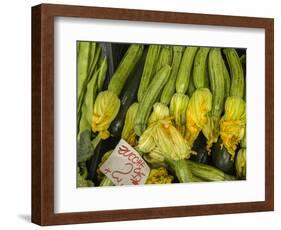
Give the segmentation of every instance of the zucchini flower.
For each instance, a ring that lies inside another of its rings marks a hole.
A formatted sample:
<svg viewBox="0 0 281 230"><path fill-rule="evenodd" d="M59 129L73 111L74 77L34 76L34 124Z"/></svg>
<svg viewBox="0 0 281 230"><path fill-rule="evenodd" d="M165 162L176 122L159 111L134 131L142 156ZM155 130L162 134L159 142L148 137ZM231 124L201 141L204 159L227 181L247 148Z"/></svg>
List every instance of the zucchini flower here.
<svg viewBox="0 0 281 230"><path fill-rule="evenodd" d="M148 153L143 155L143 157L146 161L147 162L150 164L155 165L164 165L165 163L164 164L165 159L161 151L160 151L159 147L156 147L154 150Z"/></svg>
<svg viewBox="0 0 281 230"><path fill-rule="evenodd" d="M161 103L158 102L153 105L153 111L150 116L149 118L148 125L150 125L150 124L159 120L165 119L169 117L170 113L169 115L169 109L165 104Z"/></svg>
<svg viewBox="0 0 281 230"><path fill-rule="evenodd" d="M155 140L157 145L165 158L169 159L174 160L188 159L189 158L192 151L186 140L183 137L179 131L172 125L171 121L167 120L161 120L156 126L155 128L156 132L156 136Z"/></svg>
<svg viewBox="0 0 281 230"><path fill-rule="evenodd" d="M235 166L237 175L239 178L246 178L246 150L245 148L241 148L238 152L235 162Z"/></svg>
<svg viewBox="0 0 281 230"><path fill-rule="evenodd" d="M104 91L99 93L96 99L94 106L93 116L92 123L92 129L94 133L99 131L99 135L102 139L106 139L108 138L110 134L108 130L109 126L116 116L119 110L120 106L120 101L117 95L114 93L110 91Z"/></svg>
<svg viewBox="0 0 281 230"><path fill-rule="evenodd" d="M221 118L220 123L220 133L223 143L223 144L231 155L231 159L234 160L235 152L237 148L237 146L244 136L246 127L246 105L244 100L238 97L232 96L234 97L228 97L225 103L225 113L223 117Z"/></svg>
<svg viewBox="0 0 281 230"><path fill-rule="evenodd" d="M159 153L165 159L169 159L176 160L189 158L192 152L186 141L180 133L172 124L171 120L159 120L148 127L144 132L140 138L138 148L141 152L146 153L151 153L155 154L157 152L153 152L157 147ZM156 157L159 158L160 156Z"/></svg>
<svg viewBox="0 0 281 230"><path fill-rule="evenodd" d="M212 107L212 95L209 89L205 88L198 88L192 95L189 101L189 102L186 113L186 138L189 145L190 146L192 146L195 140L198 136L200 132L207 123L209 118L208 117L208 113L211 111Z"/></svg>
<svg viewBox="0 0 281 230"><path fill-rule="evenodd" d="M173 96L170 103L170 112L173 117L175 121L176 128L184 135L185 131L186 116L186 112L189 101L189 97L186 95L179 93L177 93L173 95Z"/></svg>
<svg viewBox="0 0 281 230"><path fill-rule="evenodd" d="M155 128L156 126L155 122L154 124L150 125L143 133L140 137L139 139L138 148L141 152L146 153L152 152L156 147L155 136L156 132Z"/></svg>
<svg viewBox="0 0 281 230"><path fill-rule="evenodd" d="M126 142L133 146L135 146L137 142L136 138L136 134L134 130L135 123L135 119L137 112L139 104L137 103L133 103L129 108L127 111L125 119L124 125L121 136Z"/></svg>
<svg viewBox="0 0 281 230"><path fill-rule="evenodd" d="M168 184L172 183L172 182L174 178L172 175L169 175L167 169L164 167L158 167L160 168L151 169L150 173L146 181L146 184Z"/></svg>

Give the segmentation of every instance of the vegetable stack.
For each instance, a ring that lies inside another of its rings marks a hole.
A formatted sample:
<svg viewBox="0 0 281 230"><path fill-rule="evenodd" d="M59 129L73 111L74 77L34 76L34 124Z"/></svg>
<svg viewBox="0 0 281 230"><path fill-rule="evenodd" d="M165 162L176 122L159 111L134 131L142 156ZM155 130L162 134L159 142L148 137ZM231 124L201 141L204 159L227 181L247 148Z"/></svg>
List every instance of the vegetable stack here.
<svg viewBox="0 0 281 230"><path fill-rule="evenodd" d="M146 184L160 184L217 181L228 181L246 179L246 113L245 80L246 53L243 49L165 45L142 45L138 44L126 45L126 51L119 59L111 77L108 70L112 64L105 52L101 43L87 42L79 42L78 47L77 125L78 129L77 140L78 165L77 178L78 186L113 186L113 184L99 169L110 155L116 144L122 138L139 152L151 169ZM97 150L101 152L95 160L95 166L89 162ZM91 177L92 173L96 174L94 181ZM202 156L204 160L198 160Z"/></svg>

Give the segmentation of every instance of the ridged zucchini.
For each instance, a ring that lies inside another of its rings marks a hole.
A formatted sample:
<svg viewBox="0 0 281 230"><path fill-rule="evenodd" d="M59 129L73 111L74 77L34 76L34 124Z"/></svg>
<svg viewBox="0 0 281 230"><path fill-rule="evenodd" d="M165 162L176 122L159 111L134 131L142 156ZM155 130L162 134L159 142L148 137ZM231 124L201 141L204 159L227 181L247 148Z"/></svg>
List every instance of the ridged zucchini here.
<svg viewBox="0 0 281 230"><path fill-rule="evenodd" d="M212 166L200 163L193 162L189 160L186 160L191 171L193 175L208 181L224 181L233 180L237 179L233 176L229 175L218 169Z"/></svg>
<svg viewBox="0 0 281 230"><path fill-rule="evenodd" d="M223 51L226 56L230 71L231 77L230 96L236 96L242 98L243 98L244 94L244 86L245 84L244 79L244 75L242 65L240 61L239 57L235 49L233 48L225 48Z"/></svg>
<svg viewBox="0 0 281 230"><path fill-rule="evenodd" d="M91 43L89 42L79 42L78 62L78 84L77 88L78 98L80 98L83 87L88 76L89 58Z"/></svg>
<svg viewBox="0 0 281 230"><path fill-rule="evenodd" d="M208 85L205 85L208 83L207 78L208 80L207 69L207 59L210 48L206 47L200 47L196 55L194 60L193 73L193 81L194 85L197 89L200 88L208 88Z"/></svg>
<svg viewBox="0 0 281 230"><path fill-rule="evenodd" d="M212 94L212 109L211 113L213 117L219 118L224 108L224 99L225 91L224 76L223 71L221 50L218 48L211 48L210 53L209 51L208 64L209 76L210 86Z"/></svg>
<svg viewBox="0 0 281 230"><path fill-rule="evenodd" d="M199 181L194 178L190 168L186 160L176 160L178 161L170 160L166 159L165 161L169 168L177 178L180 183L184 183L197 181Z"/></svg>
<svg viewBox="0 0 281 230"><path fill-rule="evenodd" d="M136 118L135 125L135 131L138 136L140 136L143 132L145 130L148 119L153 106L165 84L167 83L171 68L168 64L161 69L157 72L148 88L141 101L140 102Z"/></svg>
<svg viewBox="0 0 281 230"><path fill-rule="evenodd" d="M141 58L136 64L135 68L134 69L130 75L125 85L120 98L121 102L121 105L118 113L116 117L111 124L109 130L112 136L115 137L120 138L122 130L124 125L126 114L128 109L136 100L139 86L142 75L144 64L146 57L146 53L144 52Z"/></svg>
<svg viewBox="0 0 281 230"><path fill-rule="evenodd" d="M166 46L161 46L161 51L159 57L159 59L157 61L156 68L156 72L157 72L163 67L167 65L171 65L172 61L172 50L170 46L168 46L164 45Z"/></svg>
<svg viewBox="0 0 281 230"><path fill-rule="evenodd" d="M169 79L162 92L160 100L163 104L167 105L170 103L171 99L175 92L175 90L176 80L180 64L182 56L183 48L182 46L173 46L173 56L171 68L171 73L169 77Z"/></svg>
<svg viewBox="0 0 281 230"><path fill-rule="evenodd" d="M187 93L189 97L191 97L193 93L196 89L193 82L193 78L191 78L188 86Z"/></svg>
<svg viewBox="0 0 281 230"><path fill-rule="evenodd" d="M155 73L156 69L156 64L159 58L161 47L160 45L150 45L148 49L148 50L143 71L137 97L138 101L142 101L141 100L147 89Z"/></svg>
<svg viewBox="0 0 281 230"><path fill-rule="evenodd" d="M176 83L176 92L179 93L185 94L188 88L189 83L192 70L193 62L195 55L198 49L198 47L186 47L182 57L181 63L179 69L177 78Z"/></svg>
<svg viewBox="0 0 281 230"><path fill-rule="evenodd" d="M117 69L112 77L108 86L108 90L115 93L118 96L121 92L126 81L128 77L134 68L136 64L142 55L144 47L143 45L136 44L132 44L128 49L126 53L120 63Z"/></svg>
<svg viewBox="0 0 281 230"><path fill-rule="evenodd" d="M231 83L230 76L224 61L222 60L223 73L225 85L225 98L227 98L230 94L230 87Z"/></svg>

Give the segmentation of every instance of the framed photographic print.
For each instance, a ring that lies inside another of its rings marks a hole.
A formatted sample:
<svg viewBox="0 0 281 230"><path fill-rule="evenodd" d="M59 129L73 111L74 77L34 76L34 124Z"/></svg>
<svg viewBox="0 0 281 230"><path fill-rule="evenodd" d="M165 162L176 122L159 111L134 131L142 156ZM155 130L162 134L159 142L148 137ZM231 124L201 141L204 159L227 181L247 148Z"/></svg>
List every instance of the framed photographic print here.
<svg viewBox="0 0 281 230"><path fill-rule="evenodd" d="M274 19L125 9L42 4L32 8L32 222L44 225L113 221L266 211L272 211L274 206Z"/></svg>

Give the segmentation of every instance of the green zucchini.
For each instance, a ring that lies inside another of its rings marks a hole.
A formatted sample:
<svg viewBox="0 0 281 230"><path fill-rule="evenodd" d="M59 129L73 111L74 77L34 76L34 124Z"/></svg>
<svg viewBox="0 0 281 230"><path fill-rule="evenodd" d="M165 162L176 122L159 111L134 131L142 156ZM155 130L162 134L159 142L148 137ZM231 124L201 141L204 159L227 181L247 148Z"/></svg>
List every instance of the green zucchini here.
<svg viewBox="0 0 281 230"><path fill-rule="evenodd" d="M235 161L231 160L231 155L230 155L225 147L226 146L222 146L222 141L220 138L219 141L212 146L211 154L212 160L212 165L226 173L230 174L234 174L235 166L234 162Z"/></svg>
<svg viewBox="0 0 281 230"><path fill-rule="evenodd" d="M208 88L208 84L207 65L207 59L210 48L206 47L200 47L196 55L194 60L193 73L193 81L194 85L197 89L200 88Z"/></svg>
<svg viewBox="0 0 281 230"><path fill-rule="evenodd" d="M176 80L182 56L183 48L182 46L173 46L173 58L171 68L171 73L169 77L169 79L162 92L160 100L163 104L168 105L170 102L175 92L175 88Z"/></svg>
<svg viewBox="0 0 281 230"><path fill-rule="evenodd" d="M132 44L128 49L126 53L117 68L110 81L108 86L108 90L114 93L118 96L120 94L127 79L134 68L136 64L142 55L144 47L143 45L136 44Z"/></svg>
<svg viewBox="0 0 281 230"><path fill-rule="evenodd" d="M212 108L211 115L216 118L220 118L222 112L224 108L224 99L225 91L224 76L223 71L221 50L218 48L211 48L210 53L209 51L208 64L209 76L210 86L212 94Z"/></svg>
<svg viewBox="0 0 281 230"><path fill-rule="evenodd" d="M231 83L230 76L224 61L222 60L223 73L225 85L225 98L227 98L230 94L230 87Z"/></svg>
<svg viewBox="0 0 281 230"><path fill-rule="evenodd" d="M230 71L231 77L230 96L236 96L242 98L243 98L244 94L244 87L245 83L243 70L242 65L240 61L239 57L235 49L233 48L225 48L223 51L226 56Z"/></svg>
<svg viewBox="0 0 281 230"><path fill-rule="evenodd" d="M191 97L193 93L196 89L193 82L193 78L191 78L188 86L187 93L189 97Z"/></svg>
<svg viewBox="0 0 281 230"><path fill-rule="evenodd" d="M153 76L154 76L156 69L156 64L159 58L161 47L160 45L149 45L144 67L143 71L139 88L137 97L140 102L151 81Z"/></svg>
<svg viewBox="0 0 281 230"><path fill-rule="evenodd" d="M135 102L137 98L137 94L142 75L144 64L146 57L146 52L144 52L140 60L137 62L135 67L128 79L125 85L120 98L121 102L120 108L118 113L116 117L111 124L109 130L112 136L115 137L120 138L121 134L124 124L127 111L131 105Z"/></svg>
<svg viewBox="0 0 281 230"><path fill-rule="evenodd" d="M195 55L198 49L198 47L186 47L182 57L181 63L179 69L177 78L176 83L176 92L179 93L185 94L188 88L189 82L191 77L193 62Z"/></svg>
<svg viewBox="0 0 281 230"><path fill-rule="evenodd" d="M141 101L140 102L136 118L135 125L135 132L139 137L142 134L146 127L147 122L154 103L155 103L161 91L168 80L169 74L170 76L171 67L167 65L161 69L157 72L148 88Z"/></svg>
<svg viewBox="0 0 281 230"><path fill-rule="evenodd" d="M172 50L170 46L168 46L164 45L166 46L161 46L161 51L159 56L159 60L157 61L156 68L156 72L157 72L163 67L167 65L171 65L172 59Z"/></svg>
<svg viewBox="0 0 281 230"><path fill-rule="evenodd" d="M191 182L195 181L194 179L191 171L186 160L176 160L178 161L170 160L166 159L165 161L169 168L178 179L179 182L182 183Z"/></svg>
<svg viewBox="0 0 281 230"><path fill-rule="evenodd" d="M237 179L233 176L229 175L218 169L212 166L200 163L193 162L189 160L186 160L191 171L194 176L195 174L195 176L203 179L209 181L223 181L234 180Z"/></svg>
<svg viewBox="0 0 281 230"><path fill-rule="evenodd" d="M78 61L78 80L77 85L78 83L77 90L78 98L80 98L83 87L88 76L89 57L90 52L91 44L90 42L79 42L79 46Z"/></svg>

